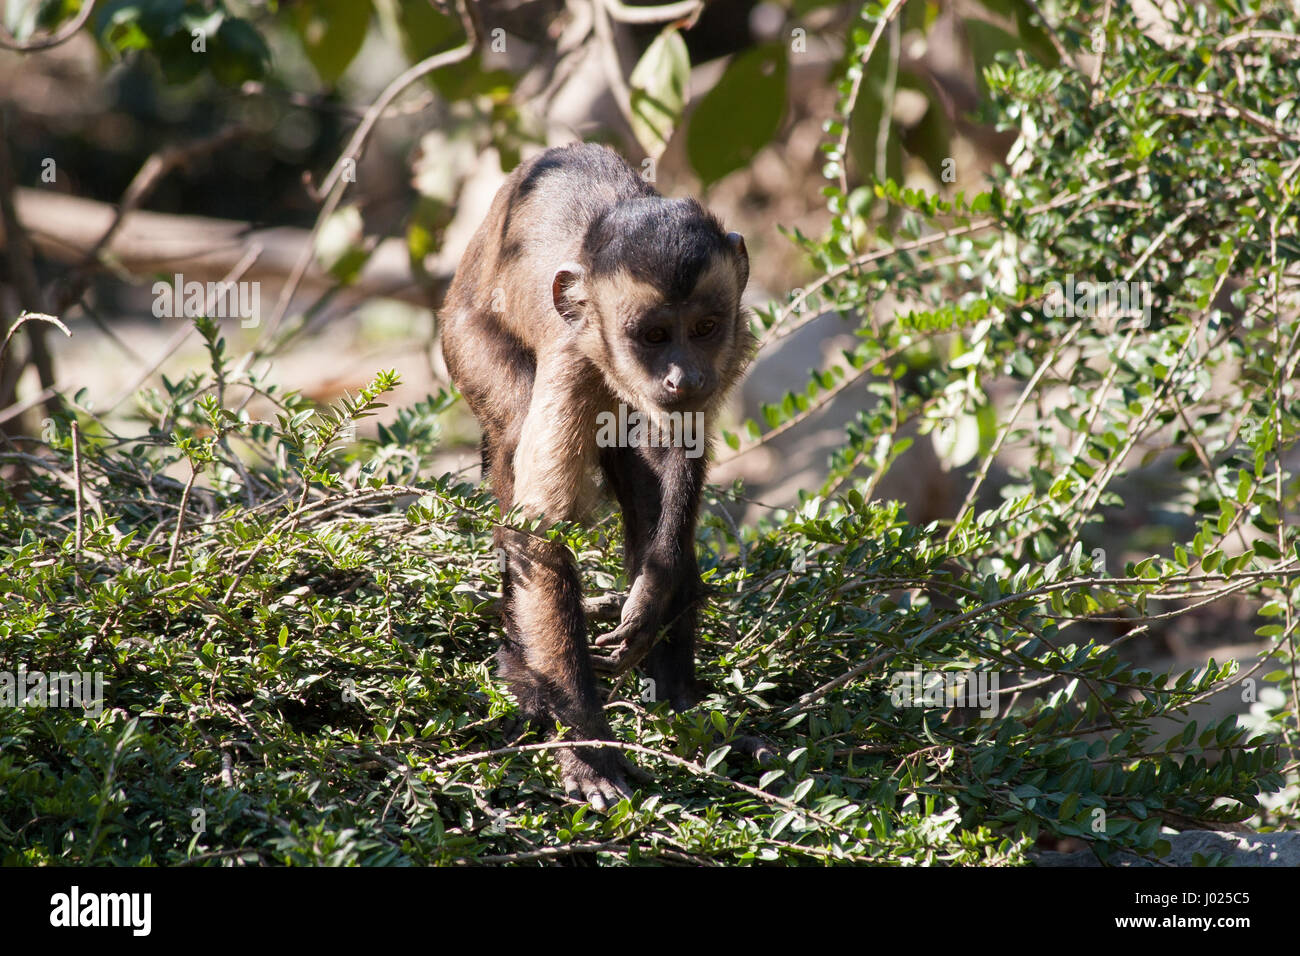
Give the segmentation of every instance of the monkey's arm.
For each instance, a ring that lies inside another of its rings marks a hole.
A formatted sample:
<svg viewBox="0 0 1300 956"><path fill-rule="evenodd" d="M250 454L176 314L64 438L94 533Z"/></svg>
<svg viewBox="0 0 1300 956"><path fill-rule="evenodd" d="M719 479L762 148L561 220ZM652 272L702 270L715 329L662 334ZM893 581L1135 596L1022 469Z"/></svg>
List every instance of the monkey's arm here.
<svg viewBox="0 0 1300 956"><path fill-rule="evenodd" d="M706 468L705 458L688 458L684 446L645 450L641 453L656 455L649 464L656 472L659 491L657 520L642 553L637 556L637 569L624 605L619 627L595 640L598 647L613 649L609 656L595 658L593 662L598 670L621 674L638 664L650 650L663 628L699 597L700 587L695 555L695 527Z"/></svg>

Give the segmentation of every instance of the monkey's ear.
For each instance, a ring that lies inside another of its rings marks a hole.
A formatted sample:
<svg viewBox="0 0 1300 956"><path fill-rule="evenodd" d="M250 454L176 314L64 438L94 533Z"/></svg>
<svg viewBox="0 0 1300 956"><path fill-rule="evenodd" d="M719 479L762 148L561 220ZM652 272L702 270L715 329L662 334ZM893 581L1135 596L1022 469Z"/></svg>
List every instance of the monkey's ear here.
<svg viewBox="0 0 1300 956"><path fill-rule="evenodd" d="M749 262L746 245L743 236L736 232L729 232L726 237L737 258L739 278L739 286L742 291L747 283L749 272Z"/></svg>
<svg viewBox="0 0 1300 956"><path fill-rule="evenodd" d="M583 319L583 307L586 303L585 272L581 266L573 262L566 262L559 267L554 275L552 283L552 292L554 308L565 321L571 325L578 325Z"/></svg>

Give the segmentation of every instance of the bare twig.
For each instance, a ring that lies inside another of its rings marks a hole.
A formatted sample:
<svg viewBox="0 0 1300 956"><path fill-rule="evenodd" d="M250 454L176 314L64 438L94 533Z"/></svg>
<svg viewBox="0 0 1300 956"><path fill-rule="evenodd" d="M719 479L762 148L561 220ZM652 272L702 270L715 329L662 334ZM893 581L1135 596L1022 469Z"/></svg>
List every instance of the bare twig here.
<svg viewBox="0 0 1300 956"><path fill-rule="evenodd" d="M450 50L431 56L409 68L389 83L369 108L319 189L311 190L316 197L326 197L309 239L303 247L288 279L283 287L267 331L268 336L273 335L287 312L293 297L311 261L321 229L337 208L349 181L343 175L344 170L351 168L358 161L377 122L389 105L405 88L435 70L467 59L477 48L480 36L473 0L458 0L457 7L466 36L465 42Z"/></svg>
<svg viewBox="0 0 1300 956"><path fill-rule="evenodd" d="M689 0L656 6L629 6L617 0L595 0L597 5L603 5L610 17L622 23L639 24L647 24L683 20L689 20L692 24L704 8L704 0Z"/></svg>
<svg viewBox="0 0 1300 956"><path fill-rule="evenodd" d="M1094 87L1093 94L1094 100L1099 94L1098 84L1103 70L1105 57L1104 45L1101 51L1096 52L1096 57L1090 77L1090 83ZM1112 10L1112 0L1105 0L1100 25L1103 32L1108 24ZM1051 35L1055 38L1055 32ZM1039 16L1042 16L1040 11Z"/></svg>
<svg viewBox="0 0 1300 956"><path fill-rule="evenodd" d="M62 44L71 38L86 22L94 9L95 0L83 0L82 5L72 20L50 36L40 37L20 43L0 22L0 49L22 52L34 52L49 49Z"/></svg>
<svg viewBox="0 0 1300 956"><path fill-rule="evenodd" d="M1054 48L1058 55L1062 64L1068 64L1072 63L1064 45L1051 21L1047 18L1035 0L1025 0L1042 23Z"/></svg>
<svg viewBox="0 0 1300 956"><path fill-rule="evenodd" d="M78 556L82 556L84 535L83 529L84 519L83 482L81 465L79 423L74 416L71 425L75 488L75 511L76 515L75 536L75 546Z"/></svg>
<svg viewBox="0 0 1300 956"><path fill-rule="evenodd" d="M1273 40L1293 44L1300 44L1300 35L1279 31L1250 29L1227 37L1220 41L1214 51L1219 52L1241 44L1255 40Z"/></svg>
<svg viewBox="0 0 1300 956"><path fill-rule="evenodd" d="M120 393L108 407L106 411L111 411L129 398L135 395L138 390L183 343L195 329L193 322L186 322L178 328L154 361L135 378L131 384ZM221 281L221 285L238 281L253 264L261 253L263 248L255 243L245 255Z"/></svg>
<svg viewBox="0 0 1300 956"><path fill-rule="evenodd" d="M197 466L192 465L191 475L185 486L181 499L175 529L173 535L166 568L166 572L171 572L174 567L188 505L194 484L201 469Z"/></svg>
<svg viewBox="0 0 1300 956"><path fill-rule="evenodd" d="M114 216L107 229L86 253L82 262L57 297L55 311L61 313L81 298L89 284L92 269L100 255L117 233L126 217L140 206L169 172L201 156L205 156L251 133L250 128L240 125L233 125L213 135L187 144L165 148L154 153L144 162L124 192Z"/></svg>
<svg viewBox="0 0 1300 956"><path fill-rule="evenodd" d="M834 830L844 832L844 828L825 817L794 802L716 773L693 761L687 760L676 755L637 744L605 740L578 740L574 741L552 741L506 747L449 758L430 767L436 772L447 770L460 765L479 762L498 757L531 752L581 747L597 749L611 748L658 758L688 771L697 776L712 780L788 810L793 810Z"/></svg>
<svg viewBox="0 0 1300 956"><path fill-rule="evenodd" d="M8 144L9 134L9 117L7 111L0 111L0 224L6 235L6 255L9 277L15 288L22 307L29 312L43 314L48 311L38 282L32 245L29 237L19 221L15 207L16 175ZM40 386L47 389L54 384L53 363L44 339L44 325L36 324L28 329L30 352L27 362L36 367ZM46 406L51 414L57 410L57 404L51 400Z"/></svg>
<svg viewBox="0 0 1300 956"><path fill-rule="evenodd" d="M622 116L629 126L634 128L634 115L631 103L631 91L624 76L611 23L609 10L605 0L593 0L594 30L597 37L602 66L614 100Z"/></svg>
<svg viewBox="0 0 1300 956"><path fill-rule="evenodd" d="M38 312L24 312L10 327L6 334L3 343L0 343L0 358L2 358L8 348L11 339L18 328L30 321L38 321L50 323L58 327L66 336L71 337L71 332L58 317Z"/></svg>

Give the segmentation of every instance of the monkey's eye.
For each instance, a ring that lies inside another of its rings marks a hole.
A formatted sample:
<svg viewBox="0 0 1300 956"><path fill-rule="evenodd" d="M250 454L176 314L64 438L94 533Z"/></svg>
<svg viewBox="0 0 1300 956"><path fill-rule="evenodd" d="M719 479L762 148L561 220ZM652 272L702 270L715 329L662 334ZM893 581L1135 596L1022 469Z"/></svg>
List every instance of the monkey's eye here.
<svg viewBox="0 0 1300 956"><path fill-rule="evenodd" d="M667 329L663 327L653 327L642 334L643 341L652 345L664 344L668 341L670 337Z"/></svg>
<svg viewBox="0 0 1300 956"><path fill-rule="evenodd" d="M704 338L710 336L715 330L717 326L717 320L710 318L706 318L697 323L692 331L692 335L697 338Z"/></svg>

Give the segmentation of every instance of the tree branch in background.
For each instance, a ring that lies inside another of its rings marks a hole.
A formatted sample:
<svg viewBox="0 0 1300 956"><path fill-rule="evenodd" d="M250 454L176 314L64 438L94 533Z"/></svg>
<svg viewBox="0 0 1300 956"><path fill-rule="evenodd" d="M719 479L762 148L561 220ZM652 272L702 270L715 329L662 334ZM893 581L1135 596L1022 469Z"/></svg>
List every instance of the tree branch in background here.
<svg viewBox="0 0 1300 956"><path fill-rule="evenodd" d="M14 203L16 174L8 144L10 123L9 112L0 110L0 222L7 237L4 248L8 277L17 292L21 306L26 312L45 313L44 299L39 285L31 242L18 219ZM30 353L26 361L17 366L14 374L6 374L5 367L0 363L0 381L5 382L6 390L15 389L23 366L30 363L36 367L41 387L47 389L55 384L52 361L44 336L44 323L36 322L27 327ZM59 400L52 395L46 402L46 410L53 415L59 408ZM12 401L12 396L0 393L0 404L7 405Z"/></svg>
<svg viewBox="0 0 1300 956"><path fill-rule="evenodd" d="M316 198L327 197L312 229L310 240L303 248L288 280L283 287L274 312L266 330L267 340L272 337L287 312L293 297L310 263L322 227L337 208L349 181L341 175L350 162L354 164L358 161L378 120L396 97L408 86L435 70L467 59L477 48L481 34L478 23L478 14L472 0L458 0L457 7L466 36L465 42L456 48L431 56L409 68L388 84L370 107L318 190L309 188Z"/></svg>
<svg viewBox="0 0 1300 956"><path fill-rule="evenodd" d="M649 24L689 19L692 25L705 6L702 0L690 0L657 6L629 6L617 0L603 0L603 7L613 19L623 23L636 24ZM602 0L596 0L599 6Z"/></svg>
<svg viewBox="0 0 1300 956"><path fill-rule="evenodd" d="M93 246L87 251L83 260L54 299L56 314L61 314L82 297L91 279L94 267L101 253L120 229L125 218L137 208L171 170L214 152L234 141L250 134L251 130L241 125L233 125L213 135L185 145L168 147L152 154L140 168L124 192L115 215L107 228Z"/></svg>
<svg viewBox="0 0 1300 956"><path fill-rule="evenodd" d="M631 103L631 92L623 73L613 33L608 6L604 0L592 0L595 33L597 37L602 66L613 97L621 115L630 128L634 128L634 121Z"/></svg>

